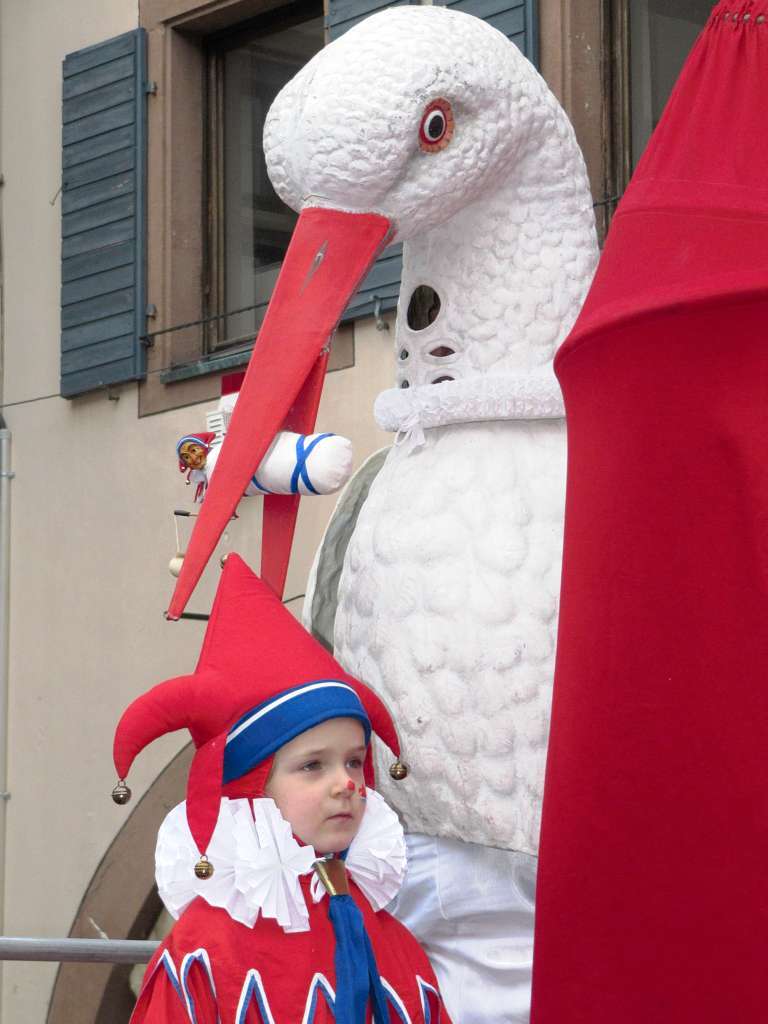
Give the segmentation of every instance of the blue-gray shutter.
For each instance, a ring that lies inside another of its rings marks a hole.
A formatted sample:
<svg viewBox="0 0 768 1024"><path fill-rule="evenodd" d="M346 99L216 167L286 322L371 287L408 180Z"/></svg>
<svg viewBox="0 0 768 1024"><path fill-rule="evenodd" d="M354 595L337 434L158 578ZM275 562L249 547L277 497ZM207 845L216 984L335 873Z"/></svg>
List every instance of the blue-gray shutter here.
<svg viewBox="0 0 768 1024"><path fill-rule="evenodd" d="M61 316L61 394L66 397L145 376L145 348L140 340L145 331L146 299L145 269L146 123L146 35L141 28L68 55L63 62L62 257Z"/></svg>
<svg viewBox="0 0 768 1024"><path fill-rule="evenodd" d="M455 10L470 14L481 18L510 38L534 65L538 67L538 21L537 0L441 0L440 5Z"/></svg>
<svg viewBox="0 0 768 1024"><path fill-rule="evenodd" d="M336 39L350 28L375 12L391 7L413 4L418 4L421 0L329 0L325 23L330 40Z"/></svg>
<svg viewBox="0 0 768 1024"><path fill-rule="evenodd" d="M509 37L535 65L538 61L538 31L537 0L435 0L436 4L481 17ZM402 267L402 245L398 244L387 249L376 262L345 311L344 318L348 320L370 315L378 308L382 311L395 309L398 299ZM326 26L331 40L337 38L354 25L376 11L389 7L420 2L418 0L329 0Z"/></svg>

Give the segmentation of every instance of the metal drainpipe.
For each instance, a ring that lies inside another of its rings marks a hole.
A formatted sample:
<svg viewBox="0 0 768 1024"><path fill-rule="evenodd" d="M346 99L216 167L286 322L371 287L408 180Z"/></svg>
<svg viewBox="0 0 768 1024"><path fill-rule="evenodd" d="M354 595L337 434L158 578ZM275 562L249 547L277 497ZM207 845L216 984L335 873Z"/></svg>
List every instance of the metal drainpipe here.
<svg viewBox="0 0 768 1024"><path fill-rule="evenodd" d="M0 415L0 934L4 933L6 839L7 783L8 699L9 667L10 542L11 482L14 475L11 469L11 432ZM0 1000L3 994L0 979Z"/></svg>

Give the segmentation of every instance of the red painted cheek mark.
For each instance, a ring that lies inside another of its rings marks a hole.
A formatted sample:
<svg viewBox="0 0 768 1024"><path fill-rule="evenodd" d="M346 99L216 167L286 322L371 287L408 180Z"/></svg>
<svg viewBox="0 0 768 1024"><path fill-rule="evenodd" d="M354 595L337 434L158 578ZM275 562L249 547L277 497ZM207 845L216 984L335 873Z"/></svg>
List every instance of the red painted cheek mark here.
<svg viewBox="0 0 768 1024"><path fill-rule="evenodd" d="M356 787L354 781L350 779L347 783L346 789L351 792L354 792Z"/></svg>
<svg viewBox="0 0 768 1024"><path fill-rule="evenodd" d="M362 799L367 799L367 791L366 787L363 783L359 788L358 793Z"/></svg>

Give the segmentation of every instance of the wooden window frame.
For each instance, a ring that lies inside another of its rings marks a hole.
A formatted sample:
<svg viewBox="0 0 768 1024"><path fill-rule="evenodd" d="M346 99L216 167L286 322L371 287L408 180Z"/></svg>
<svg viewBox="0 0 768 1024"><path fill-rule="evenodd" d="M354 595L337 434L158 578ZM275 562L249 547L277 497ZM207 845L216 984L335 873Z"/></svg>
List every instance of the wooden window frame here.
<svg viewBox="0 0 768 1024"><path fill-rule="evenodd" d="M606 96L609 107L609 128L606 141L606 158L609 195L615 197L608 205L608 220L613 212L632 175L632 141L630 63L630 21L629 0L611 0L607 14Z"/></svg>
<svg viewBox="0 0 768 1024"><path fill-rule="evenodd" d="M632 129L630 0L539 0L542 74L569 114L585 157L591 184L599 239L602 245L615 209L632 176Z"/></svg>
<svg viewBox="0 0 768 1024"><path fill-rule="evenodd" d="M257 21L238 25L208 38L206 43L205 138L205 200L207 204L206 230L207 236L204 240L204 273L207 316L228 312L226 301L226 269L224 215L224 94L225 56L229 49L265 35L275 30L292 27L323 14L323 0L295 0L290 7L263 14ZM226 340L229 332L226 319L216 318L205 324L202 339L202 351L210 357L223 357L238 346L242 350L247 340ZM329 363L331 369L340 368L333 356Z"/></svg>
<svg viewBox="0 0 768 1024"><path fill-rule="evenodd" d="M274 12L296 10L301 0L181 0L139 0L139 23L148 33L148 78L156 84L156 92L150 96L148 119L148 170L147 301L154 314L147 324L152 343L148 351L146 380L139 384L138 412L141 417L218 398L220 374L238 367L237 357L223 355L219 361L204 359L203 336L200 326L163 333L174 326L203 320L208 306L208 269L205 262L209 217L205 164L204 111L207 73L206 39ZM350 328L339 333L340 365L349 365L352 340Z"/></svg>
<svg viewBox="0 0 768 1024"><path fill-rule="evenodd" d="M572 123L586 163L594 202L598 236L601 242L605 236L617 195L616 89L619 64L614 48L615 7L629 0L538 0L540 65L541 73L563 106Z"/></svg>

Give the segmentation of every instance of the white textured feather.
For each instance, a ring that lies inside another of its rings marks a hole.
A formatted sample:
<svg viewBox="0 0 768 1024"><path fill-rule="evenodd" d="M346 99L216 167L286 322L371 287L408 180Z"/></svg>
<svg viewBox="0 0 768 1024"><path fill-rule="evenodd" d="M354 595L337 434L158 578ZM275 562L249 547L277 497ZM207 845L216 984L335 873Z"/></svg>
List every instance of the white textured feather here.
<svg viewBox="0 0 768 1024"><path fill-rule="evenodd" d="M531 852L537 848L552 683L560 576L565 462L564 421L469 423L426 431L426 444L407 456L394 448L371 488L349 545L340 584L335 637L336 653L345 666L360 674L395 709L410 775L402 784L389 781L389 757L379 750L376 766L382 792L402 817L407 830Z"/></svg>

